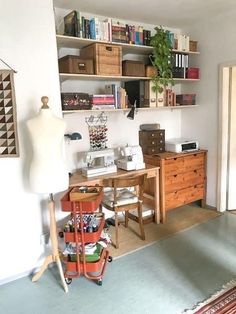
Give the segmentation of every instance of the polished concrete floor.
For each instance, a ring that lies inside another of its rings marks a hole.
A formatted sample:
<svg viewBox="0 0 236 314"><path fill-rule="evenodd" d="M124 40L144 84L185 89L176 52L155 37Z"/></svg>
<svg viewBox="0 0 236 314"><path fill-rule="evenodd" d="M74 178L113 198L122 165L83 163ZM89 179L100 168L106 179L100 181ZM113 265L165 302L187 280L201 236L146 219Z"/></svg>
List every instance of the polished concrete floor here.
<svg viewBox="0 0 236 314"><path fill-rule="evenodd" d="M69 293L65 294L60 284L57 269L53 268L47 270L37 283L32 283L30 278L23 278L11 283L0 286L0 313L19 314L68 314L72 313L81 314L89 313L100 314L127 314L139 313L146 314L180 314L185 308L192 308L195 304L211 295L222 287L226 283L236 277L236 215L226 213L209 221L177 233L145 248L128 255L115 259L112 263L108 263L102 286L99 286L93 282L83 277L74 280L69 287Z"/></svg>

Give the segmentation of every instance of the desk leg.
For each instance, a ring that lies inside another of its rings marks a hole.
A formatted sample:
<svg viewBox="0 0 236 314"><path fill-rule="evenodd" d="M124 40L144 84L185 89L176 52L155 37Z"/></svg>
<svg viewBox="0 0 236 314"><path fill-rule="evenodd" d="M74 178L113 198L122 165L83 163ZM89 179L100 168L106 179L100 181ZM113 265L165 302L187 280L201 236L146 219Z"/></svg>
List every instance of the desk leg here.
<svg viewBox="0 0 236 314"><path fill-rule="evenodd" d="M156 174L154 182L154 216L155 214L154 220L155 218L155 223L159 224L160 222L160 211L159 194L159 171L157 171Z"/></svg>

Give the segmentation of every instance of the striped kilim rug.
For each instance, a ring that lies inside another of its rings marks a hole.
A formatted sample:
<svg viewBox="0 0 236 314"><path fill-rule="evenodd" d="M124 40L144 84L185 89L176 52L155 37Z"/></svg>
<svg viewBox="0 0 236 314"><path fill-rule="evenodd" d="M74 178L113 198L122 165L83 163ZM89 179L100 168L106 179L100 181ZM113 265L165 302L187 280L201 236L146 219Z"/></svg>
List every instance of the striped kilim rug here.
<svg viewBox="0 0 236 314"><path fill-rule="evenodd" d="M184 314L236 314L236 281L232 281L222 287L222 290L221 290L205 301L202 302L195 306L194 309L190 310L184 312Z"/></svg>

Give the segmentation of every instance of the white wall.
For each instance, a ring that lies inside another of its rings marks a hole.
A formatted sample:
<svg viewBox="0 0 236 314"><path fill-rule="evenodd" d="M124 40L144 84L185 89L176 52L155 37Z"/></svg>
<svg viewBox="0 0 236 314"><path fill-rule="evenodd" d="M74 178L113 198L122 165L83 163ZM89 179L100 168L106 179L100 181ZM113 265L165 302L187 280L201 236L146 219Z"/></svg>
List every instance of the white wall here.
<svg viewBox="0 0 236 314"><path fill-rule="evenodd" d="M18 71L15 77L15 84L20 153L20 158L0 158L0 165L1 181L0 186L1 196L0 219L1 223L0 234L1 247L0 274L0 284L30 271L42 263L45 254L44 248L40 243L40 237L44 229L48 230L48 224L47 195L36 195L30 192L28 185L28 172L31 156L31 147L25 125L26 120L35 116L41 106L40 99L43 95L49 96L51 109L59 116L61 115L60 88L58 76L57 54L52 0L33 1L27 0L12 0L6 1L0 0L0 57ZM108 146L114 147L128 143L133 144L138 144L138 128L141 123L160 123L162 128L166 129L166 138L180 136L181 126L181 110L174 110L165 109L156 111L140 111L133 121L128 120L123 113L108 113ZM88 130L85 121L86 113L78 115L66 115L67 131L80 131L84 138L78 142L66 143L67 160L69 170L73 170L81 164L80 152L89 149ZM56 195L57 205L57 218L62 216L59 207L60 195Z"/></svg>
<svg viewBox="0 0 236 314"><path fill-rule="evenodd" d="M0 187L1 194L0 217L1 224L0 233L1 253L0 266L0 283L9 277L21 274L34 268L37 264L44 249L40 244L40 236L43 224L47 224L47 195L38 196L30 192L27 185L28 170L31 153L28 135L25 128L25 121L35 115L41 106L41 96L45 95L49 96L50 106L56 114L60 115L60 99L57 62L56 58L57 54L55 36L55 31L53 23L53 8L50 0L31 1L27 0L12 0L6 1L0 0L0 57L16 70L15 79L15 85L20 154L20 158L0 158L0 169L1 176ZM1 63L0 69L5 68Z"/></svg>
<svg viewBox="0 0 236 314"><path fill-rule="evenodd" d="M236 24L235 15L236 11L232 11L228 14L218 16L201 24L201 28L198 24L188 28L185 31L190 33L192 37L199 41L200 45L199 49L201 53L199 58L200 70L200 81L197 89L199 108L195 111L194 115L189 111L183 111L181 128L183 136L187 136L197 138L200 142L202 148L208 149L207 194L207 204L216 206L216 193L217 169L218 119L218 68L220 63L228 61L235 60L236 48L236 34L235 30Z"/></svg>

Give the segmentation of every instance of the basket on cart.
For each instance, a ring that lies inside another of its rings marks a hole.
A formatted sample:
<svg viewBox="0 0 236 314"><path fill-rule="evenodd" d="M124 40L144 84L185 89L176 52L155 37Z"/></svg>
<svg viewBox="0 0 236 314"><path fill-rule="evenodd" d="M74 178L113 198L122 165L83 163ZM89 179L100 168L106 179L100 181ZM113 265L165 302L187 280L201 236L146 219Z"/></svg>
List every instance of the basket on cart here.
<svg viewBox="0 0 236 314"><path fill-rule="evenodd" d="M72 278L79 278L83 274L86 278L97 281L100 286L102 284L102 280L107 262L112 260L107 249L99 246L99 249L93 257L85 254L85 247L87 243L93 243L98 242L105 224L104 215L100 213L98 214L100 218L98 229L87 232L83 217L90 213L94 213L98 209L103 197L103 187L98 186L79 187L70 188L62 198L61 201L61 207L63 211L71 212L71 216L74 223L73 230L64 230L64 239L66 243L70 242L74 243L75 251L73 254L69 254L64 258L65 266L65 270L64 274L67 284L71 283Z"/></svg>

